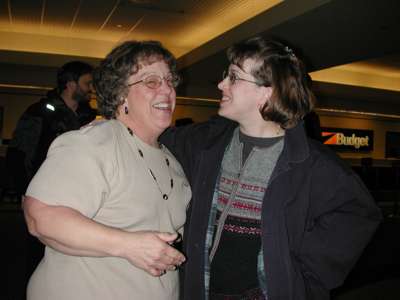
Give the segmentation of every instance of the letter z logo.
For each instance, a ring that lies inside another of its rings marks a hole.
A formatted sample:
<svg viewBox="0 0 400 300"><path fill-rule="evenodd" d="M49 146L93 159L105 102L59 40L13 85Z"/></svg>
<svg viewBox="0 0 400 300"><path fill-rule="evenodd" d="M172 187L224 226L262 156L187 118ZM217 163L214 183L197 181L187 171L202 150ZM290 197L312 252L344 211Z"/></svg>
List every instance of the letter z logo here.
<svg viewBox="0 0 400 300"><path fill-rule="evenodd" d="M337 133L335 132L322 132L322 136L323 144L332 145L337 145Z"/></svg>

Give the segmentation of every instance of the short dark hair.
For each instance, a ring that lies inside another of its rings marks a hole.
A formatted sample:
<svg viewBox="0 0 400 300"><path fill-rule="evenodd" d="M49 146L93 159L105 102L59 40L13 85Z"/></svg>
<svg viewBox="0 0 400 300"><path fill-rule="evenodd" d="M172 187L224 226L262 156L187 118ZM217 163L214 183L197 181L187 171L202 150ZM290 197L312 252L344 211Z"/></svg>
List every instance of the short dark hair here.
<svg viewBox="0 0 400 300"><path fill-rule="evenodd" d="M113 49L105 58L94 72L94 85L97 95L98 107L101 114L108 119L115 118L118 108L124 101L128 93L128 78L132 75L137 73L143 64L151 64L155 62L163 60L169 67L172 74L176 76L176 60L172 53L162 46L161 42L155 41L127 41Z"/></svg>
<svg viewBox="0 0 400 300"><path fill-rule="evenodd" d="M235 44L228 49L227 53L230 63L243 69L243 64L246 59L253 59L256 63L254 68L251 73L261 85L272 86L273 92L271 98L259 111L265 120L273 121L281 125L282 128L289 128L295 126L306 114L312 110L315 102L315 98L311 90L304 64L297 56L292 49L280 42L275 40L255 37L243 42Z"/></svg>
<svg viewBox="0 0 400 300"><path fill-rule="evenodd" d="M79 78L83 75L92 73L93 69L93 68L90 64L80 61L72 61L65 64L58 70L57 75L57 83L58 91L61 92L65 89L68 82L73 81L78 82Z"/></svg>

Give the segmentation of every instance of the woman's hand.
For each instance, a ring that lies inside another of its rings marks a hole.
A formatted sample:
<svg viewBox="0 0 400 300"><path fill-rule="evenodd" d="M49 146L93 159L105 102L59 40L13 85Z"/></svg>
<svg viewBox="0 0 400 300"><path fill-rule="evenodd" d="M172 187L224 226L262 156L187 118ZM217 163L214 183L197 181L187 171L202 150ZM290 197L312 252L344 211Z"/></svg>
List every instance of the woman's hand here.
<svg viewBox="0 0 400 300"><path fill-rule="evenodd" d="M84 216L78 211L68 207L48 205L34 198L28 196L24 199L23 204L24 214L30 233L38 238L46 245L56 250L69 255L82 256L105 257L110 256L126 258L131 264L145 271L154 276L160 276L168 270L173 270L185 261L185 256L170 245L177 239L178 235L174 234L149 231L128 232L117 228L113 228L96 222Z"/></svg>
<svg viewBox="0 0 400 300"><path fill-rule="evenodd" d="M122 253L119 256L126 258L130 263L154 276L161 276L168 270L174 270L185 261L184 255L170 245L176 240L178 236L177 234L163 233L151 231L142 231L138 232L126 232L125 243L124 241L125 246L121 249Z"/></svg>

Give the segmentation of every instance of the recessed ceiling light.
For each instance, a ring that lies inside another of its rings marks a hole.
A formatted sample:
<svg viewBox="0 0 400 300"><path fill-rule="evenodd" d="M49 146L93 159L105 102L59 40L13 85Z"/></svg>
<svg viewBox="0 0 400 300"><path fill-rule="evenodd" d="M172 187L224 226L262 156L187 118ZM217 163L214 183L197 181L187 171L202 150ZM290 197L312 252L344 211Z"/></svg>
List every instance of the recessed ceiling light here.
<svg viewBox="0 0 400 300"><path fill-rule="evenodd" d="M117 24L116 27L120 28L124 27L120 24Z"/></svg>

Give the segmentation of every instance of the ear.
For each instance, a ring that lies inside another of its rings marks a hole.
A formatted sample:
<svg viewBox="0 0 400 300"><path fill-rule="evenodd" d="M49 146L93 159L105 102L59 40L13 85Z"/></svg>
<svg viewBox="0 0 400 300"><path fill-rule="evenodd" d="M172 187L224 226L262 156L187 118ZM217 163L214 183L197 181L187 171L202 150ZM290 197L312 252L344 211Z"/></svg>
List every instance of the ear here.
<svg viewBox="0 0 400 300"><path fill-rule="evenodd" d="M66 84L66 89L72 91L74 91L76 89L77 85L78 84L74 81L68 81Z"/></svg>
<svg viewBox="0 0 400 300"><path fill-rule="evenodd" d="M122 99L123 102L121 103L117 109L119 115L126 115L128 110L129 110L129 108L127 98Z"/></svg>
<svg viewBox="0 0 400 300"><path fill-rule="evenodd" d="M123 100L122 106L127 107L129 110L129 106L127 98L125 97Z"/></svg>
<svg viewBox="0 0 400 300"><path fill-rule="evenodd" d="M264 86L260 88L260 90L261 96L260 94L258 105L259 109L262 109L264 106L270 99L272 95L273 91L272 87L266 87Z"/></svg>

